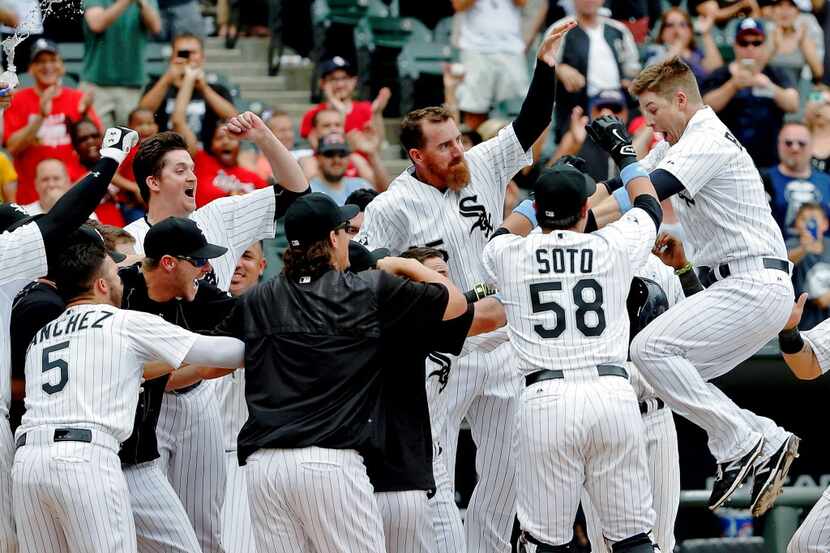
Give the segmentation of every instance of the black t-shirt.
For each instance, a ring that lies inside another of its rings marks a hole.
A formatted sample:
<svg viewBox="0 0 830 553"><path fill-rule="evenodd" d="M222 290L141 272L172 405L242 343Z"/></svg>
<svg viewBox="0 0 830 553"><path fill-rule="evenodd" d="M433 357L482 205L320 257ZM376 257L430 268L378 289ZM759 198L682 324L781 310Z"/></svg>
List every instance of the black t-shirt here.
<svg viewBox="0 0 830 553"><path fill-rule="evenodd" d="M230 313L237 300L208 282L201 281L196 296L192 302L177 300L160 303L149 298L146 281L140 269L140 263L118 271L124 285L122 308L155 314L169 322L195 332L207 332L212 330ZM156 436L156 428L160 412L161 403L169 375L143 382L134 422L133 433L122 445L119 455L123 464L132 465L150 461L159 457Z"/></svg>
<svg viewBox="0 0 830 553"><path fill-rule="evenodd" d="M717 115L747 150L758 167L772 166L778 164L777 137L783 123L785 112L778 107L770 91L749 87L738 91L724 108ZM704 94L722 86L732 78L728 65L712 71L702 82L701 91ZM794 84L786 73L778 69L766 66L762 71L773 83L783 88L795 88Z"/></svg>
<svg viewBox="0 0 830 553"><path fill-rule="evenodd" d="M241 465L253 453L262 448L300 448L313 446L336 449L382 449L382 435L375 422L381 386L381 348L387 336L406 325L412 336L418 336L440 323L448 301L448 291L441 285L416 283L377 271L368 271L359 275L328 271L310 282L295 283L282 275L257 286L244 295L230 317L221 326L218 332L243 339L246 346L246 400L250 416L238 437L238 454ZM419 388L423 388L423 368L421 364Z"/></svg>
<svg viewBox="0 0 830 553"><path fill-rule="evenodd" d="M12 377L24 379L25 373L25 361L27 349L32 339L39 330L48 323L56 319L65 309L66 305L54 287L45 283L33 282L20 291L14 300L10 320L10 338L12 369Z"/></svg>
<svg viewBox="0 0 830 553"><path fill-rule="evenodd" d="M189 127L200 141L207 147L209 143L204 142L210 140L220 117L215 112L211 110L200 91L194 89L191 100L186 109L186 118ZM168 89L166 96L155 113L155 119L161 131L172 130L170 119L174 109L178 88L172 84ZM230 91L222 84L215 83L208 85L227 101L233 102ZM155 78L145 88L144 95L152 88L159 79Z"/></svg>
<svg viewBox="0 0 830 553"><path fill-rule="evenodd" d="M474 308L471 304L465 314L453 320L441 322L419 334L414 334L407 324L399 325L384 338L381 350L381 363L385 369L380 405L379 428L383 435L383 449L379 452L372 450L364 453L368 475L376 492L412 490L435 490L435 485L432 468L433 444L425 382L425 361L431 351L459 355L473 321Z"/></svg>

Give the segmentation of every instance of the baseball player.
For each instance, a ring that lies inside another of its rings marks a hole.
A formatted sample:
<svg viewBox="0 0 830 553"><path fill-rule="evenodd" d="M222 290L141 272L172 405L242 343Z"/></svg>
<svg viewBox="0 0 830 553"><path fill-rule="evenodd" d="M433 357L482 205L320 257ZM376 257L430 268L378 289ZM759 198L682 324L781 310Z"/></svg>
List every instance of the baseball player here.
<svg viewBox="0 0 830 553"><path fill-rule="evenodd" d="M144 238L152 225L170 216L188 217L194 220L210 243L227 248L227 253L211 263L212 270L208 278L222 290L228 290L237 261L248 246L256 240L274 237L275 219L283 214L286 206L299 195L307 191L308 185L295 160L257 116L247 112L228 121L227 131L257 144L271 163L275 178L281 184L242 195L218 199L195 211L194 193L197 185L192 159L182 138L174 133L160 133L142 142L132 163L137 183L148 206L147 215L124 228L136 238L136 253L144 253ZM162 467L185 507L204 553L221 553L221 511L226 487L222 425L216 404L212 383L198 384L164 395L157 430Z"/></svg>
<svg viewBox="0 0 830 553"><path fill-rule="evenodd" d="M118 455L120 443L129 436L142 378L150 379L160 375L155 365L145 368L147 362L160 358L166 372L184 362L223 367L239 366L244 356L244 344L232 338L199 336L169 324L154 315L120 310L122 289L115 263L107 254L102 238L93 231L91 238L80 230L57 257L56 285L67 305L65 313L42 328L33 338L26 356L26 411L16 434L16 451L12 477L15 519L22 553L47 551L136 552L137 548L130 498Z"/></svg>
<svg viewBox="0 0 830 553"><path fill-rule="evenodd" d="M609 117L592 138L612 154L621 171L649 173L661 199L669 197L693 249L701 281L707 288L659 317L634 339L630 355L659 396L675 412L703 428L708 434L709 448L719 465L708 508L718 509L749 475L754 474L751 511L757 517L769 509L777 496L793 458L797 456L799 439L770 420L739 407L708 380L726 373L753 354L780 330L790 313L793 294L789 265L781 233L771 214L760 177L748 153L701 98L693 73L683 61L673 58L645 69L630 86L649 125L666 137L638 164L623 125ZM614 178L603 187L597 199L607 191L617 195L603 206L591 209L600 217L607 206L628 209L625 195L616 191L620 181Z"/></svg>
<svg viewBox="0 0 830 553"><path fill-rule="evenodd" d="M382 365L377 358L387 339L400 340L402 335L424 333L446 320L460 316L468 310L467 300L447 279L411 260L388 258L377 262L382 271L344 272L349 265L349 237L346 227L359 208L351 205L339 207L325 194L314 193L296 201L286 212L285 226L288 243L283 274L243 295L236 309L220 330L243 338L252 355L245 359L246 394L249 416L237 439L240 464L247 464L248 491L258 551L277 549L324 552L385 552L382 521L359 449L383 448L383 426L377 421L377 396L383 383Z"/></svg>
<svg viewBox="0 0 830 553"><path fill-rule="evenodd" d="M247 406L245 402L245 388L244 371L236 371L230 375L215 381L215 391L222 417L227 481L225 499L222 510L223 545L228 553L255 553L256 551L248 501L244 466L240 468L237 453L237 437L248 416ZM247 248L238 262L230 284L230 293L235 297L239 297L258 283L266 269L266 262L261 241L257 241Z"/></svg>
<svg viewBox="0 0 830 553"><path fill-rule="evenodd" d="M779 334L779 344L784 360L796 377L802 380L813 380L830 370L830 319L826 320L808 331L800 332L798 326L803 314L804 305L807 299L807 293L800 296L792 309L791 314L784 328ZM787 553L805 553L830 550L830 488L827 488L793 536L787 548Z"/></svg>
<svg viewBox="0 0 830 553"><path fill-rule="evenodd" d="M680 474L677 436L672 413L644 379L634 364L629 362L626 367L638 401L643 422L648 471L655 516L653 539L661 551L674 551L674 527L680 499ZM666 309L682 301L685 296L680 281L673 271L654 255L650 255L643 267L636 271L636 275L649 280L657 285ZM582 505L586 520L588 537L593 551L610 553L610 549L602 534L599 516L588 494L582 493ZM631 323L631 336L641 329L634 327L636 320Z"/></svg>
<svg viewBox="0 0 830 553"><path fill-rule="evenodd" d="M137 134L129 129L119 127L108 129L103 140L101 152L102 158L90 173L63 196L48 213L31 224L23 224L28 215L13 204L0 204L0 504L7 506L0 513L0 553L15 552L17 548L14 529L10 474L14 449L8 415L11 392L9 320L14 296L29 282L47 273L47 251L52 250L70 232L80 226L95 209L106 192L112 176L129 151L138 142ZM20 225L11 232L7 232L12 224Z"/></svg>
<svg viewBox="0 0 830 553"><path fill-rule="evenodd" d="M526 386L521 396L518 420L519 477L518 514L524 542L535 545L538 552L566 552L573 537L573 522L583 490L589 495L602 520L602 534L616 553L624 551L650 552L654 549L648 534L652 531L654 520L639 405L625 370L627 336L629 328L626 300L633 274L646 262L663 215L650 181L642 175L623 176L634 207L621 220L591 234L584 233L587 216L587 200L597 188L592 179L569 165L562 164L543 172L535 183L535 212L542 232L523 237L512 235L502 227L484 250L484 265L506 308L510 341L518 355Z"/></svg>
<svg viewBox="0 0 830 553"><path fill-rule="evenodd" d="M433 107L412 111L402 121L401 141L414 164L393 181L388 190L367 205L363 226L356 239L373 248L386 247L396 254L412 246L430 246L447 250L451 280L466 291L484 280L481 253L487 241L501 222L506 187L513 175L533 160L529 149L550 123L555 82L555 56L563 37L576 23L567 22L548 33L538 50L538 59L529 91L517 118L494 138L464 152L459 131L448 110ZM448 466L453 466L461 420L467 415L477 446L476 463L479 479L467 510L465 530L468 550L482 552L509 552L515 508L515 459L510 437L515 434L515 402L520 386L516 372L512 370L509 346L489 354L474 350L460 360L446 391L449 402L447 436L441 441L447 451Z"/></svg>

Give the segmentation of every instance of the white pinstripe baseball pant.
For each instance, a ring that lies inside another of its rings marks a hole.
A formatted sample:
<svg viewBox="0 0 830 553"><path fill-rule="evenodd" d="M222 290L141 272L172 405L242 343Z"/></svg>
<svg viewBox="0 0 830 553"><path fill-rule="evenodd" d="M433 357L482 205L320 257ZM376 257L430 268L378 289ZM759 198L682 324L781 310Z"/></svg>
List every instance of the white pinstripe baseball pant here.
<svg viewBox="0 0 830 553"><path fill-rule="evenodd" d="M519 475L518 516L522 529L541 542L553 545L568 544L573 536L573 523L583 491L587 492L602 521L602 534L613 543L653 529L654 517L639 404L628 380L614 376L596 376L596 369L568 375L563 379L542 381L525 388L522 394L518 425Z"/></svg>
<svg viewBox="0 0 830 553"><path fill-rule="evenodd" d="M130 499L136 530L138 553L200 553L201 549L190 521L177 495L155 460L141 464L123 467L123 472L130 494Z"/></svg>
<svg viewBox="0 0 830 553"><path fill-rule="evenodd" d="M667 407L643 415L644 435L655 517L653 540L663 552L670 553L674 550L674 530L680 499L680 475L677 436L672 413ZM582 497L582 505L587 524L587 533L594 553L610 553L611 549L602 536L601 523L590 499L583 490Z"/></svg>
<svg viewBox="0 0 830 553"><path fill-rule="evenodd" d="M381 514L383 525L386 553L434 553L436 549L436 542L430 509L426 492L422 490L410 490L391 492L376 492L374 496Z"/></svg>
<svg viewBox="0 0 830 553"><path fill-rule="evenodd" d="M707 431L710 452L720 464L745 455L763 434L765 439L762 457L769 458L787 438L787 432L770 420L740 408L716 387L707 381L726 373L751 356L778 333L788 318L793 302L793 290L789 276L781 270L765 269L735 275L715 283L707 289L682 301L653 321L634 338L631 347L631 356L646 380L673 411Z"/></svg>
<svg viewBox="0 0 830 553"><path fill-rule="evenodd" d="M14 441L8 419L0 414L0 506L4 506L0 515L0 553L16 553L18 549L14 523L12 501L12 483L11 474L14 456Z"/></svg>
<svg viewBox="0 0 830 553"><path fill-rule="evenodd" d="M824 492L808 515L793 536L787 548L787 553L830 553L830 487Z"/></svg>
<svg viewBox="0 0 830 553"><path fill-rule="evenodd" d="M225 498L222 511L223 545L227 553L256 553L256 548L247 490L247 469L238 465L237 451L225 451L227 483Z"/></svg>
<svg viewBox="0 0 830 553"><path fill-rule="evenodd" d="M212 387L204 384L184 394L164 393L157 428L157 439L160 456L159 465L179 497L193 527L203 553L226 553L221 542L222 530L221 511L225 496L226 478L222 425L218 406Z"/></svg>
<svg viewBox="0 0 830 553"><path fill-rule="evenodd" d="M523 379L516 369L516 357L510 342L505 342L491 352L475 350L457 360L445 392L448 396L448 414L445 434L442 440L445 451L447 467L455 467L458 438L462 419L466 418L469 423L476 446L476 470L479 478L467 508L464 526L467 549L480 553L509 553L511 549L510 541L516 509L516 450L515 446L517 397ZM454 469L448 474L454 490Z"/></svg>
<svg viewBox="0 0 830 553"><path fill-rule="evenodd" d="M436 485L435 495L428 500L436 542L435 553L457 553L466 551L464 528L455 499L455 495L445 463L447 458L439 448L440 453L433 455L433 473Z"/></svg>
<svg viewBox="0 0 830 553"><path fill-rule="evenodd" d="M67 442L52 443L53 427L27 432L27 444L16 451L12 473L15 519L21 553L66 553L73 552L96 553L136 553L136 535L128 490L117 452L118 444L115 439L93 431L93 443Z"/></svg>
<svg viewBox="0 0 830 553"><path fill-rule="evenodd" d="M257 451L247 459L247 484L257 550L282 553L381 553L385 552L383 524L362 457L355 450L338 450L311 447L298 449L265 449Z"/></svg>

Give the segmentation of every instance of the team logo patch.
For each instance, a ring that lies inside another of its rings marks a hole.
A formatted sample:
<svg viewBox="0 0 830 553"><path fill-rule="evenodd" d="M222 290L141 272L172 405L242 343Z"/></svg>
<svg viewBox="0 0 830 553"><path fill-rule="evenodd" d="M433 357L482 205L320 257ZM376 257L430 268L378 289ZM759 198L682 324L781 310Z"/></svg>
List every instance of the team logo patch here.
<svg viewBox="0 0 830 553"><path fill-rule="evenodd" d="M484 234L485 238L489 238L490 234L494 231L491 215L487 213L486 208L481 204L477 203L477 195L473 195L461 199L459 203L459 213L464 217L476 219L469 230L471 235L475 229L479 229Z"/></svg>
<svg viewBox="0 0 830 553"><path fill-rule="evenodd" d="M443 392L447 385L451 366L451 361L449 357L443 354L434 352L428 354L428 359L440 367L440 368L430 373L427 378L437 377L439 384L440 384L439 393Z"/></svg>

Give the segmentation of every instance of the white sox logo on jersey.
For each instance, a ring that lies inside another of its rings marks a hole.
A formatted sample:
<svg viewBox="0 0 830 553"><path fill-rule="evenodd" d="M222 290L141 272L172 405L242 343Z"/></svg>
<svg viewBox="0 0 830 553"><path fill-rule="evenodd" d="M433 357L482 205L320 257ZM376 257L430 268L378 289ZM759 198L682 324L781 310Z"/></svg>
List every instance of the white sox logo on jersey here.
<svg viewBox="0 0 830 553"><path fill-rule="evenodd" d="M451 365L451 361L449 357L443 354L434 352L428 354L428 359L440 366L440 368L430 373L427 377L428 379L436 376L440 385L438 393L442 393L446 387L448 382Z"/></svg>
<svg viewBox="0 0 830 553"><path fill-rule="evenodd" d="M480 229L486 238L490 236L494 229L492 223L492 215L488 214L485 207L481 204L477 203L477 195L473 195L461 199L459 203L459 213L464 217L477 219L470 228L470 235L476 229Z"/></svg>

